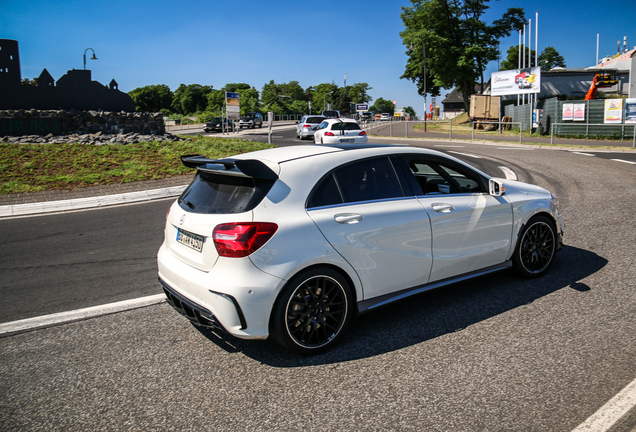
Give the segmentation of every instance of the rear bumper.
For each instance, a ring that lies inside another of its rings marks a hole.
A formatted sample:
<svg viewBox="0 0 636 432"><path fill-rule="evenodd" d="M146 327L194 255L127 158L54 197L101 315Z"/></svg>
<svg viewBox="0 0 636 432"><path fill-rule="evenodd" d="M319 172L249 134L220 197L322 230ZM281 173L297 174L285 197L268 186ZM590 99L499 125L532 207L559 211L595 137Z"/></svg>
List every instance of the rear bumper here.
<svg viewBox="0 0 636 432"><path fill-rule="evenodd" d="M164 243L160 249L157 258L159 278L169 302L179 313L198 325L220 329L236 337L244 339L264 339L268 337L270 313L277 294L283 285L284 281L261 271L247 258L220 258L226 261L221 265L216 265L209 271L199 270L182 261L174 255Z"/></svg>
<svg viewBox="0 0 636 432"><path fill-rule="evenodd" d="M222 325L210 310L192 301L181 295L160 278L158 279L162 286L168 302L176 311L198 326L220 330L227 334L230 334Z"/></svg>

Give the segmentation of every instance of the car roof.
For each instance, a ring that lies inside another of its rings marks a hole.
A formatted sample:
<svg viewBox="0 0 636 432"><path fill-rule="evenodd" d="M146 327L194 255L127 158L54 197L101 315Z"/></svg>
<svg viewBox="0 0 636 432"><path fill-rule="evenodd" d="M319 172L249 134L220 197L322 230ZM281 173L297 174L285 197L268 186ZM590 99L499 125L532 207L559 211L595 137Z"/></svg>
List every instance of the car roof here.
<svg viewBox="0 0 636 432"><path fill-rule="evenodd" d="M417 154L441 156L454 160L455 158L438 151L419 147L387 144L345 144L323 145L299 145L271 148L237 155L230 158L235 159L253 159L266 160L278 164L298 159L318 156L331 153L341 152L344 158L351 156L367 157L378 156L389 154ZM344 157L345 153L350 156Z"/></svg>
<svg viewBox="0 0 636 432"><path fill-rule="evenodd" d="M336 119L332 118L328 118L323 121L325 121L332 124L335 123L342 123L346 122L351 123L357 123L356 120L347 118L338 118Z"/></svg>

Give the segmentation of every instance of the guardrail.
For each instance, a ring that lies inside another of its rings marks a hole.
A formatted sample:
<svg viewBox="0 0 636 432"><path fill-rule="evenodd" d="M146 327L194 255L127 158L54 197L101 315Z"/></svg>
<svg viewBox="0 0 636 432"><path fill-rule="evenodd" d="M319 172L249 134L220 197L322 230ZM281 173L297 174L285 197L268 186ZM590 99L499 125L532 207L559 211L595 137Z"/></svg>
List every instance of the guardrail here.
<svg viewBox="0 0 636 432"><path fill-rule="evenodd" d="M636 148L636 125L617 124L602 124L576 123L577 124L569 123L552 123L550 128L551 130L551 145L554 141L554 126L586 126L586 137L589 136L589 126L598 127L609 127L607 126L616 128L618 127L622 127L621 140L622 142L625 135L625 127L634 127L633 142L632 148Z"/></svg>
<svg viewBox="0 0 636 432"><path fill-rule="evenodd" d="M516 124L520 125L519 128L519 143L522 143L522 123L520 122L502 122L480 121L473 121L472 123L471 121L472 137L473 141L475 139L474 134L475 130L474 126L476 123L481 124L496 124L500 125L509 124L511 125Z"/></svg>

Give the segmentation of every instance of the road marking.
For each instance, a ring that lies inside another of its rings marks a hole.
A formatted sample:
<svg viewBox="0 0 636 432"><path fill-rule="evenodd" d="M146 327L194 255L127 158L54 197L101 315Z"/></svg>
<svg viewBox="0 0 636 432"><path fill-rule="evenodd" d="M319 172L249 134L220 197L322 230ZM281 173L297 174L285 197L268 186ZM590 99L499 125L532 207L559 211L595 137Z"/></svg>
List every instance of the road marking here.
<svg viewBox="0 0 636 432"><path fill-rule="evenodd" d="M636 162L629 161L618 159L612 159L610 160L614 161L630 164L636 164Z"/></svg>
<svg viewBox="0 0 636 432"><path fill-rule="evenodd" d="M458 145L434 145L434 147L438 147L453 148L463 148L466 146Z"/></svg>
<svg viewBox="0 0 636 432"><path fill-rule="evenodd" d="M571 432L606 432L619 420L627 413L636 406L636 380L634 380L583 423Z"/></svg>
<svg viewBox="0 0 636 432"><path fill-rule="evenodd" d="M594 154L586 153L581 152L571 151L571 153L581 155L588 156L592 156L592 157L596 156Z"/></svg>
<svg viewBox="0 0 636 432"><path fill-rule="evenodd" d="M91 307L66 312L58 313L31 318L0 324L0 335L11 333L38 329L96 317L148 306L163 302L166 298L164 294L156 295Z"/></svg>
<svg viewBox="0 0 636 432"><path fill-rule="evenodd" d="M506 179L513 180L518 180L518 178L515 172L512 170L504 166L500 166L499 168L503 171Z"/></svg>
<svg viewBox="0 0 636 432"><path fill-rule="evenodd" d="M481 158L483 157L471 154L459 152L454 151L450 151L447 153L454 153L452 154L462 155L467 157L476 158Z"/></svg>
<svg viewBox="0 0 636 432"><path fill-rule="evenodd" d="M533 148L515 147L497 147L497 149L510 150L536 150Z"/></svg>

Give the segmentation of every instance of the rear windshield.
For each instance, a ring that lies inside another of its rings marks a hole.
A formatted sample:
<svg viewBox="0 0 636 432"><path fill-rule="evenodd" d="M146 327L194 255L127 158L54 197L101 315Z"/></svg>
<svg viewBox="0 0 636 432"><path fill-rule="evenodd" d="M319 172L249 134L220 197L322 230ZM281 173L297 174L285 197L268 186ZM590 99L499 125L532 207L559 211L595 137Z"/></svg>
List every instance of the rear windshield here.
<svg viewBox="0 0 636 432"><path fill-rule="evenodd" d="M323 111L323 115L328 116L332 116L334 117L338 115L338 112L336 111Z"/></svg>
<svg viewBox="0 0 636 432"><path fill-rule="evenodd" d="M274 181L207 173L199 171L195 178L178 199L179 206L187 212L209 214L225 214L240 213L251 210L259 204L271 188Z"/></svg>
<svg viewBox="0 0 636 432"><path fill-rule="evenodd" d="M344 122L342 123L336 123L332 124L331 129L332 130L360 130L360 126L356 123L352 122Z"/></svg>
<svg viewBox="0 0 636 432"><path fill-rule="evenodd" d="M308 117L305 121L305 123L319 124L320 123L326 118L323 117Z"/></svg>

